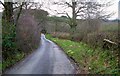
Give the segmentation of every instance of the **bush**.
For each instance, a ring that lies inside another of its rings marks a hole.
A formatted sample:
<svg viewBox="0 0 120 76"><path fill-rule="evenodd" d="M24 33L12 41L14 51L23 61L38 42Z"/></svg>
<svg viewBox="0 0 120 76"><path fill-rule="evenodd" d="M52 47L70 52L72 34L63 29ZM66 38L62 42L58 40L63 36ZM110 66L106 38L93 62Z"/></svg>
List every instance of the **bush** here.
<svg viewBox="0 0 120 76"><path fill-rule="evenodd" d="M103 48L104 44L104 40L103 42L104 39L108 39L112 41L117 43L118 41L118 37L117 32L93 32L95 33L91 33L87 34L86 38L86 42L84 39L83 41L89 44L93 47L99 47ZM111 48L108 49L116 48L116 46L112 46Z"/></svg>
<svg viewBox="0 0 120 76"><path fill-rule="evenodd" d="M34 15L30 15L32 14L28 11L30 10L26 10L20 17L19 22L18 20L17 31L17 41L20 49L24 51L25 53L29 53L31 51L35 49L39 46L40 40L40 30L39 30L37 22L36 22L34 17L32 16Z"/></svg>
<svg viewBox="0 0 120 76"><path fill-rule="evenodd" d="M15 27L13 24L9 24L9 23L3 24L3 27L2 27L2 49L3 50L2 53L3 53L3 59L7 59L7 58L10 54L13 54L12 51L17 50L17 48L16 49L15 36L16 36ZM8 53L8 52L10 52ZM9 54L9 53L11 53Z"/></svg>
<svg viewBox="0 0 120 76"><path fill-rule="evenodd" d="M23 52L18 49L16 41L16 30L15 32L16 28L15 25L9 23L5 23L3 19L2 30L2 68L3 72L7 67L9 67L14 64L19 60L24 57L24 56Z"/></svg>
<svg viewBox="0 0 120 76"><path fill-rule="evenodd" d="M54 37L57 37L63 39L70 39L70 34L69 33L61 32L56 32L52 33L53 38Z"/></svg>

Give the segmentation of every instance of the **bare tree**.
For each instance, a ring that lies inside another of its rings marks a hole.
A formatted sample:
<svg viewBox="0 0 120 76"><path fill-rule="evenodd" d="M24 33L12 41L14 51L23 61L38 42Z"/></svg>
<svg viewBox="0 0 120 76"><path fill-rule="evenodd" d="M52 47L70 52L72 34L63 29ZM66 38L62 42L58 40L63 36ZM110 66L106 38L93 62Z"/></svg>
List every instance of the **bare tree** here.
<svg viewBox="0 0 120 76"><path fill-rule="evenodd" d="M3 6L5 10L4 11L2 18L7 22L13 23L11 22L13 22L12 19L13 21L12 15L13 17L13 6L12 2L4 2L4 4L1 0L0 2Z"/></svg>
<svg viewBox="0 0 120 76"><path fill-rule="evenodd" d="M5 21L14 23L13 20L14 22L15 20L15 24L16 26L20 15L22 11L22 9L27 9L25 10L30 9L33 7L36 7L36 9L40 9L42 5L43 4L38 3L40 2L35 2L32 0L21 0L23 1L16 0L12 0L8 1L4 0L4 2L0 1L0 4L2 4L4 8L3 18ZM17 10L18 10L17 15L16 19L15 17L14 20L13 19L14 15L14 11Z"/></svg>
<svg viewBox="0 0 120 76"><path fill-rule="evenodd" d="M69 20L68 24L69 24L71 28L71 36L73 40L73 36L72 35L74 35L76 29L77 23L77 18L86 19L88 20L88 24L91 24L89 23L91 19L104 19L109 17L113 14L112 13L105 15L107 14L103 14L104 9L103 8L103 7L107 7L110 6L110 2L104 3L97 2L95 1L96 2L86 1L75 0L71 0L68 2L69 1L54 2L55 5L57 5L61 6L65 8L71 8L72 12L71 11L72 15L71 17L67 11L58 12L60 11L56 10L55 11L59 14L66 14Z"/></svg>
<svg viewBox="0 0 120 76"><path fill-rule="evenodd" d="M17 15L15 19L15 25L17 25L18 22L18 20L22 11L22 9L26 9L26 10L29 8L30 9L32 6L34 2L32 2L32 0L16 1L13 2L14 5L13 6L14 7L14 10L17 10L18 12L17 12ZM31 5L30 4L31 4ZM29 6L29 7L28 7Z"/></svg>
<svg viewBox="0 0 120 76"><path fill-rule="evenodd" d="M1 18L5 20L3 21L9 22L14 24L14 17L13 19L14 15L14 10L18 8L19 8L20 11L19 11L16 21L15 26L17 22L17 21L19 18L20 12L21 14L22 7L24 3L23 2L20 4L17 2L13 2L13 0L7 1L6 3L6 0L4 0L4 4L1 0L0 2L3 6L4 8L3 17Z"/></svg>
<svg viewBox="0 0 120 76"><path fill-rule="evenodd" d="M72 10L72 17L69 15L67 11L59 12L56 10L55 11L59 14L66 14L69 20L68 23L70 25L71 29L71 39L73 39L73 35L75 32L77 24L77 17L80 15L78 15L83 9L84 8L86 7L84 5L83 7L83 2L78 1L74 0L72 0L69 2L65 1L61 2L54 2L54 4L61 5L66 8L71 8Z"/></svg>
<svg viewBox="0 0 120 76"><path fill-rule="evenodd" d="M111 2L101 3L95 1L93 2L87 1L89 2L85 2L86 8L83 13L82 16L82 18L86 20L86 33L90 33L93 32L98 31L101 24L101 21L104 19L106 19L112 16L114 13L112 12L107 13L105 9L112 5L112 3Z"/></svg>

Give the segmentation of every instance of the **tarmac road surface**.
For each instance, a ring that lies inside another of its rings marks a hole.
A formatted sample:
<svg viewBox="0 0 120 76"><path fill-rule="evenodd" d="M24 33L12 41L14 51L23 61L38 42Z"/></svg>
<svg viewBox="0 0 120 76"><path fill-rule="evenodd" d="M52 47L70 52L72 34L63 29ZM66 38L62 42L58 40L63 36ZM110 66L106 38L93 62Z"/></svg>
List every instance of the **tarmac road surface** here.
<svg viewBox="0 0 120 76"><path fill-rule="evenodd" d="M54 43L51 41L47 39L46 39L44 34L41 34L41 44L39 48L27 57L22 61L17 64L6 71L5 74L73 74L75 73L75 69L73 65L67 57L65 53Z"/></svg>

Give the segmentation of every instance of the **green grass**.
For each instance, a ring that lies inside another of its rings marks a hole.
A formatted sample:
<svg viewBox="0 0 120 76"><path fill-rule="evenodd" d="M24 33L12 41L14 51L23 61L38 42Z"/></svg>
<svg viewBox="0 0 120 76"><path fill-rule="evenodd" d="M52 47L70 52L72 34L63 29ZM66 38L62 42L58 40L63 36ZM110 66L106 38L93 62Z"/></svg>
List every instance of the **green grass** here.
<svg viewBox="0 0 120 76"><path fill-rule="evenodd" d="M13 65L20 60L24 58L25 54L22 52L18 52L13 56L15 57L11 56L13 57L8 57L7 59L3 61L1 65L2 67L3 72L6 68L7 68Z"/></svg>
<svg viewBox="0 0 120 76"><path fill-rule="evenodd" d="M7 23L3 21L5 23L1 26L3 26L2 29L2 62L0 64L0 69L1 67L2 71L5 71L5 69L13 65L18 61L22 59L25 55L25 53L20 50L19 49L19 48L16 41L16 29L15 25L8 23Z"/></svg>
<svg viewBox="0 0 120 76"><path fill-rule="evenodd" d="M76 42L69 40L60 39L51 37L51 35L46 35L47 38L53 41L58 44L61 48L63 48L66 54L69 54L67 55L75 59L75 61L77 61L82 69L92 74L114 74L118 73L117 64L117 60L110 51L106 50L102 50L99 48L97 48L94 50L87 45L87 44L81 42L77 43L79 42Z"/></svg>
<svg viewBox="0 0 120 76"><path fill-rule="evenodd" d="M102 31L118 31L118 24L111 24L107 25L102 25L100 29Z"/></svg>

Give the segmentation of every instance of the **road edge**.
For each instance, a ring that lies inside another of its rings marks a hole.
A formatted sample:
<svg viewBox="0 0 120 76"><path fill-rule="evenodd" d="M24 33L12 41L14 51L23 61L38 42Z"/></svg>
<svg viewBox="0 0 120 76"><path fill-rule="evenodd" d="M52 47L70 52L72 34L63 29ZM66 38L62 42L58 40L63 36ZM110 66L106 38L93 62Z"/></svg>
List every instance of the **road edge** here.
<svg viewBox="0 0 120 76"><path fill-rule="evenodd" d="M81 72L80 67L78 63L75 59L71 57L66 53L65 53L64 49L60 46L58 46L60 45L55 42L46 38L46 40L47 40L56 44L60 50L64 52L64 53L67 57L72 65L74 66L75 70L75 74L80 74Z"/></svg>

